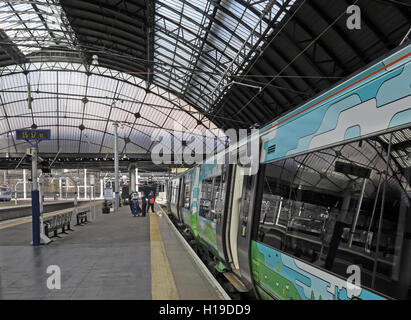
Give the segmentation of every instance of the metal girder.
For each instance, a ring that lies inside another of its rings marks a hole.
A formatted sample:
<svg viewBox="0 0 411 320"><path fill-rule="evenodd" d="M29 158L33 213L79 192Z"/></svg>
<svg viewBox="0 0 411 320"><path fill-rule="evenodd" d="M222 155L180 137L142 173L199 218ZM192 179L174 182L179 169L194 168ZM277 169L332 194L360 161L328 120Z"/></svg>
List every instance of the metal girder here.
<svg viewBox="0 0 411 320"><path fill-rule="evenodd" d="M25 63L28 61L25 57L21 52L10 39L4 31L0 29L0 49L1 49L13 60L16 65L20 65Z"/></svg>
<svg viewBox="0 0 411 320"><path fill-rule="evenodd" d="M149 0L145 0L146 6L146 56L148 68L147 69L147 89L149 89L153 81L153 75L154 71L153 67L154 61L154 17L155 14L154 9L154 5L153 1Z"/></svg>
<svg viewBox="0 0 411 320"><path fill-rule="evenodd" d="M198 53L195 55L194 59L195 61L193 65L194 70L199 67L198 66L201 56L202 55L204 51L204 47L207 42L207 39L212 26L214 20L217 13L217 4L218 6L221 0L216 0L215 5L215 6L211 15L212 18L209 21L208 25L204 28L205 32L205 34L202 40L201 46ZM182 94L184 97L191 84L191 82L193 78L194 73L192 72L187 82L184 90Z"/></svg>

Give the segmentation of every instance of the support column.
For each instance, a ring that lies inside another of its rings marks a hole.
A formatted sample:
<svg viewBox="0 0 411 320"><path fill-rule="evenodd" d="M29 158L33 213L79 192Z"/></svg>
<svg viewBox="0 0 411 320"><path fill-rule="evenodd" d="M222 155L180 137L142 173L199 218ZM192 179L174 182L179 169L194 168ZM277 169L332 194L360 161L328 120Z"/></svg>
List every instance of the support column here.
<svg viewBox="0 0 411 320"><path fill-rule="evenodd" d="M37 148L31 148L32 162L32 192L31 190L32 198L32 243L34 247L40 245L40 210L39 195L37 179Z"/></svg>
<svg viewBox="0 0 411 320"><path fill-rule="evenodd" d="M87 199L87 169L84 169L84 199Z"/></svg>
<svg viewBox="0 0 411 320"><path fill-rule="evenodd" d="M25 201L27 198L27 188L26 183L27 185L26 169L23 169L23 197Z"/></svg>
<svg viewBox="0 0 411 320"><path fill-rule="evenodd" d="M65 184L65 198L67 201L67 196L69 184L69 182L68 178L65 178L66 183Z"/></svg>
<svg viewBox="0 0 411 320"><path fill-rule="evenodd" d="M131 193L136 192L136 172L134 167L132 167L129 172L130 176L130 188L129 192Z"/></svg>
<svg viewBox="0 0 411 320"><path fill-rule="evenodd" d="M103 198L104 196L104 180L102 179L100 179L100 198Z"/></svg>
<svg viewBox="0 0 411 320"><path fill-rule="evenodd" d="M119 205L119 168L118 149L118 124L119 123L115 122L113 123L114 129L114 153L115 179L115 210L118 211Z"/></svg>
<svg viewBox="0 0 411 320"><path fill-rule="evenodd" d="M59 199L62 199L62 179L60 176L59 181Z"/></svg>
<svg viewBox="0 0 411 320"><path fill-rule="evenodd" d="M136 182L135 186L136 190L136 192L139 192L139 181L138 168L135 169Z"/></svg>
<svg viewBox="0 0 411 320"><path fill-rule="evenodd" d="M74 202L75 212L77 213L78 200L79 190L78 182L77 181L73 182L75 183L75 191L77 186L77 192L74 193Z"/></svg>

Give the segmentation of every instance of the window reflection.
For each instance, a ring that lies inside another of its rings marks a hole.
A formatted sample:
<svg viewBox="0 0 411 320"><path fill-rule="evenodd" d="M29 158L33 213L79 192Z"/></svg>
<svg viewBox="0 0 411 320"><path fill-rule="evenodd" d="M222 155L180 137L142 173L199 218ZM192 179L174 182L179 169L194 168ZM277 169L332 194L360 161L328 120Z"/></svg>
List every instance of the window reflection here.
<svg viewBox="0 0 411 320"><path fill-rule="evenodd" d="M221 174L214 177L207 178L202 180L201 184L200 195L200 208L199 215L207 219L216 221L216 222L220 223L221 219L224 209L224 203L226 192L226 187L227 183L226 178L226 166L221 166L217 172L221 172Z"/></svg>
<svg viewBox="0 0 411 320"><path fill-rule="evenodd" d="M362 285L375 289L393 297L397 296L401 290L399 285L402 272L401 258L405 226L410 223L409 212L409 159L404 158L411 150L411 144L400 141L400 137L411 136L409 128L392 134L390 160L387 167L390 134L343 145L280 161L267 165L266 170L260 217L259 240L291 255L347 278L347 267L353 264L360 265L362 272Z"/></svg>

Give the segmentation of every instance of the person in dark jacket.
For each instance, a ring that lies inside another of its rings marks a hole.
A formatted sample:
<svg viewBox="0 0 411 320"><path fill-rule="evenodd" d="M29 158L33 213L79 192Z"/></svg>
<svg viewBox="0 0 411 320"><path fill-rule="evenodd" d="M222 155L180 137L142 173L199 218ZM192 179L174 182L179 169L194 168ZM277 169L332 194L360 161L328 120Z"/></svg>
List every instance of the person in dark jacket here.
<svg viewBox="0 0 411 320"><path fill-rule="evenodd" d="M143 191L141 193L142 209L142 216L146 216L147 210L147 197Z"/></svg>
<svg viewBox="0 0 411 320"><path fill-rule="evenodd" d="M134 217L138 216L140 214L141 216L141 209L139 205L138 193L134 192L129 196L130 204L130 206L131 212ZM133 206L135 206L135 210L133 210Z"/></svg>
<svg viewBox="0 0 411 320"><path fill-rule="evenodd" d="M153 190L152 192L151 190L148 196L148 204L150 209L151 207L151 212L154 213L155 213L154 209L155 197Z"/></svg>

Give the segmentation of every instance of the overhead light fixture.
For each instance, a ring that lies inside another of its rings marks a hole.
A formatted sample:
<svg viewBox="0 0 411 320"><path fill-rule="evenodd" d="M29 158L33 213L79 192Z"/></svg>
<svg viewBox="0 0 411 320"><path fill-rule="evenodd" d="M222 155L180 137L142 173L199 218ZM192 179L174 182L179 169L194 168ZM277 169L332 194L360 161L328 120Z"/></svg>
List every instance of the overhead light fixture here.
<svg viewBox="0 0 411 320"><path fill-rule="evenodd" d="M92 65L99 65L98 59L98 55L93 55L92 58Z"/></svg>

